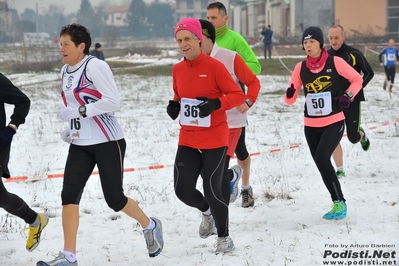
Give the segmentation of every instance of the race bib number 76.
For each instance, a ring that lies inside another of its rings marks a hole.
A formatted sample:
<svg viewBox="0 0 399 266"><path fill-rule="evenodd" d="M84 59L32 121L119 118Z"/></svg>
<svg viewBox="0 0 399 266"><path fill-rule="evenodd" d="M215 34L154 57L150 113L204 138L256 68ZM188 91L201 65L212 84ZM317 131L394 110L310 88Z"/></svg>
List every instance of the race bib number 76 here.
<svg viewBox="0 0 399 266"><path fill-rule="evenodd" d="M69 125L70 135L71 139L87 139L91 138L91 131L89 123L90 118L78 117L80 118L75 118L70 120Z"/></svg>

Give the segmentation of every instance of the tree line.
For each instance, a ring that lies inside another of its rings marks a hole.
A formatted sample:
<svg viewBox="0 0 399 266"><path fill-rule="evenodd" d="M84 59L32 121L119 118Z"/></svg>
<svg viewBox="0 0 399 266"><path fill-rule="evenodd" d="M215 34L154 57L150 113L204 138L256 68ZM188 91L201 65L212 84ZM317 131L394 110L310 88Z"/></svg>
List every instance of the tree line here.
<svg viewBox="0 0 399 266"><path fill-rule="evenodd" d="M70 23L75 22L83 25L89 29L93 38L99 37L104 38L114 38L126 36L137 37L170 37L173 31L174 21L174 11L170 4L155 2L147 6L143 0L131 0L129 7L129 11L127 17L126 26L120 27L105 25L104 19L106 15L105 11L110 5L105 1L97 6L92 6L89 0L82 0L78 11L74 14L64 15L63 6L54 4L45 9L34 10L30 8L25 9L21 15L19 20L14 23L16 32L47 32L51 36L58 35L61 27Z"/></svg>

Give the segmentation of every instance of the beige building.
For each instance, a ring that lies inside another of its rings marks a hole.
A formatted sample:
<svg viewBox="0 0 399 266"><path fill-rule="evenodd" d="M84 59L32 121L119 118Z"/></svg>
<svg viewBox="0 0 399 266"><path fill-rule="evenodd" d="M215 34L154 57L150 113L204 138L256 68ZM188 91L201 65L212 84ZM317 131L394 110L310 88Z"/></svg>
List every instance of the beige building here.
<svg viewBox="0 0 399 266"><path fill-rule="evenodd" d="M388 26L387 24L389 20L388 15L389 12L386 0L335 0L335 23L343 26L349 37L374 36L382 36L388 34ZM399 13L399 1L389 1L392 2L397 2L397 10L391 13L396 13L396 23L399 23L398 19ZM391 5L390 10L396 9Z"/></svg>
<svg viewBox="0 0 399 266"><path fill-rule="evenodd" d="M319 26L325 33L331 25L335 23L341 24L347 32L349 37L396 35L399 36L399 0L223 0L228 12L229 18L229 27L238 32L245 37L252 37L259 38L262 27L267 25L271 25L275 38L289 40L287 39L295 40L300 36L305 28L311 26ZM193 17L206 19L206 8L208 4L215 1L209 0L176 0L176 21L186 17Z"/></svg>
<svg viewBox="0 0 399 266"><path fill-rule="evenodd" d="M183 18L192 17L190 18L206 19L207 8L208 4L212 3L217 1L209 0L176 0L176 22L180 21ZM219 0L219 2L223 3L228 9L229 5L229 0Z"/></svg>
<svg viewBox="0 0 399 266"><path fill-rule="evenodd" d="M113 6L105 10L103 19L104 23L108 26L122 27L128 25L128 21L127 17L129 10L130 5L126 5L122 6Z"/></svg>

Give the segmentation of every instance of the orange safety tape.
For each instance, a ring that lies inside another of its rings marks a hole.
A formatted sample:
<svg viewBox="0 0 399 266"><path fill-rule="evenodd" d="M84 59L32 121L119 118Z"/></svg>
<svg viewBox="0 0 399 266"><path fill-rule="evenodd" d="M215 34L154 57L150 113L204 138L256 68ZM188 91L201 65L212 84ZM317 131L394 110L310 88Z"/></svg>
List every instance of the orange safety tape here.
<svg viewBox="0 0 399 266"><path fill-rule="evenodd" d="M126 168L125 167L124 172L133 172L147 170L154 170L166 168L175 166L172 164L168 165L152 165L144 167L130 168ZM275 153L280 152L286 150L290 150L298 148L302 145L298 144L296 145L292 145L286 148L280 148L272 149L267 152L256 152L248 154L252 157L253 156L257 156L266 153ZM14 176L16 177L12 177L5 180L5 183L14 182L28 181L41 180L45 180L43 179L28 179L28 176ZM55 174L47 174L47 179L57 178L61 178L65 175L62 173L57 173ZM368 128L368 130L374 130L378 128L378 127L387 126L391 124L393 124L389 122L385 122L378 126L373 126ZM96 175L100 173L97 171L93 171L91 175ZM397 123L399 122L399 118L395 119L393 123ZM237 158L234 155L233 158ZM346 136L346 134L343 135Z"/></svg>

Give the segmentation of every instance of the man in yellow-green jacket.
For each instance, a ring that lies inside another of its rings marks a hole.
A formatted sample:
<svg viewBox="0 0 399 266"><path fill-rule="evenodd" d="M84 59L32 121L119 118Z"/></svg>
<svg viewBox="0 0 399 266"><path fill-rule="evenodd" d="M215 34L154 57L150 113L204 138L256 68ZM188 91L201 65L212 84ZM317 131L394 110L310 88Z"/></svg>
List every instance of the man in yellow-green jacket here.
<svg viewBox="0 0 399 266"><path fill-rule="evenodd" d="M219 2L209 3L207 7L207 19L212 23L216 30L216 42L218 46L223 48L237 52L242 58L255 75L260 74L261 70L260 64L255 54L244 38L238 33L228 28L227 21L228 21L227 10L223 3ZM252 189L249 182L250 170L250 164L251 160L245 144L245 127L243 127L235 152L238 163L242 168L242 187L241 191L242 201L242 207L246 208L254 206L254 199ZM246 98L245 103L237 108L241 109L245 108L249 109L253 104L250 99ZM230 192L233 193L239 182L231 180ZM244 86L242 87L245 94Z"/></svg>

